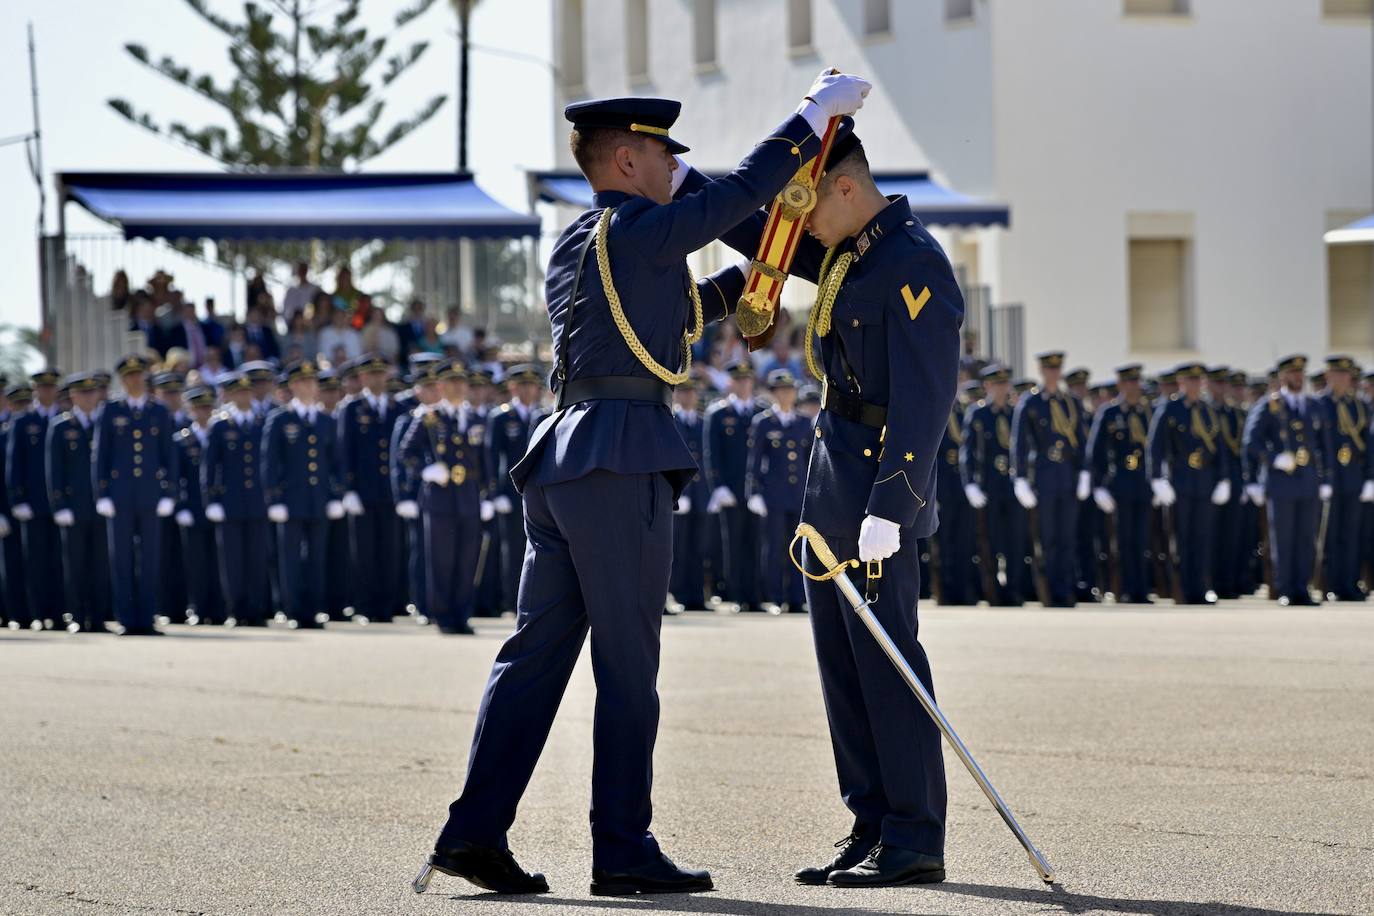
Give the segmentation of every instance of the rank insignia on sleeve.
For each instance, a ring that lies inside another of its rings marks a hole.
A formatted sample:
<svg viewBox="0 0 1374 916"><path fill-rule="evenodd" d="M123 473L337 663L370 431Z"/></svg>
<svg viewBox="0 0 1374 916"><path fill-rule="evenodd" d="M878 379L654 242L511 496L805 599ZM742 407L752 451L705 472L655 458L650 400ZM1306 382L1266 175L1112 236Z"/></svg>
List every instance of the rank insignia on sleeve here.
<svg viewBox="0 0 1374 916"><path fill-rule="evenodd" d="M915 320L930 298L931 293L928 287L924 287L919 295L913 295L910 284L902 286L901 292L911 320Z"/></svg>

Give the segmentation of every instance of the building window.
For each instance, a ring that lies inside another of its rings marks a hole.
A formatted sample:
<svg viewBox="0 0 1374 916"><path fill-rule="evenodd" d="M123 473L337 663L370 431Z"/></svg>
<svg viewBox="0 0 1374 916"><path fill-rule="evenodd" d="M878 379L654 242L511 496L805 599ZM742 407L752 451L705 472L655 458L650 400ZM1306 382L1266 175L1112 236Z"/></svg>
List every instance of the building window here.
<svg viewBox="0 0 1374 916"><path fill-rule="evenodd" d="M649 72L648 25L648 0L626 0L626 27L627 75L631 81L641 82L647 80Z"/></svg>
<svg viewBox="0 0 1374 916"><path fill-rule="evenodd" d="M1189 15L1189 0L1123 0L1125 15L1162 16Z"/></svg>
<svg viewBox="0 0 1374 916"><path fill-rule="evenodd" d="M1365 351L1374 350L1374 245L1366 243L1332 244L1327 246L1328 300L1330 343L1332 349Z"/></svg>
<svg viewBox="0 0 1374 916"><path fill-rule="evenodd" d="M953 22L973 20L974 16L974 0L945 0L945 15L946 21Z"/></svg>
<svg viewBox="0 0 1374 916"><path fill-rule="evenodd" d="M812 50L812 0L788 0L788 12L787 21L789 49L795 52L804 52Z"/></svg>
<svg viewBox="0 0 1374 916"><path fill-rule="evenodd" d="M1374 0L1322 0L1322 14L1327 17L1340 18L1369 18L1374 15Z"/></svg>
<svg viewBox="0 0 1374 916"><path fill-rule="evenodd" d="M564 88L577 89L584 85L584 13L582 0L566 0L562 7L561 77Z"/></svg>
<svg viewBox="0 0 1374 916"><path fill-rule="evenodd" d="M694 0L693 19L694 47L694 61L699 69L713 69L717 63L716 34L716 0Z"/></svg>
<svg viewBox="0 0 1374 916"><path fill-rule="evenodd" d="M1130 344L1133 351L1190 349L1192 345L1189 320L1191 239L1182 238L1132 238L1129 242L1129 296Z"/></svg>
<svg viewBox="0 0 1374 916"><path fill-rule="evenodd" d="M869 37L890 35L891 31L891 0L864 0L863 15L864 34Z"/></svg>

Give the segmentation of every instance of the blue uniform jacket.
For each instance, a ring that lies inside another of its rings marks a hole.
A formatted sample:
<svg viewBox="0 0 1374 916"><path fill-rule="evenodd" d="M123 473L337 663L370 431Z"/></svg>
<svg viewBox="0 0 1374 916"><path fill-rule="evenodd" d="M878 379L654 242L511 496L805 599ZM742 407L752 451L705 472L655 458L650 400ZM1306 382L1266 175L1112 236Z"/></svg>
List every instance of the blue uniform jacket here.
<svg viewBox="0 0 1374 916"><path fill-rule="evenodd" d="M530 408L527 420L521 418L520 411L511 402L499 406L486 417L486 456L492 496L505 495L513 501L520 500L520 494L510 476L511 471L525 454L532 431L542 419L542 411L536 407Z"/></svg>
<svg viewBox="0 0 1374 916"><path fill-rule="evenodd" d="M12 418L8 439L5 482L11 507L27 503L36 518L51 515L46 474L46 444L48 425L58 415L54 407L51 420L35 407Z"/></svg>
<svg viewBox="0 0 1374 916"><path fill-rule="evenodd" d="M418 408L401 444L403 498L417 501L422 511L429 514L479 516L481 502L487 495L486 459L484 453L486 431L481 419L473 410L454 415L439 406ZM424 467L436 463L447 465L449 469L448 483L441 485L424 481L421 476Z"/></svg>
<svg viewBox="0 0 1374 916"><path fill-rule="evenodd" d="M960 480L963 485L977 483L989 499L1009 499L1013 497L1010 473L1010 457L1012 408L1010 404L998 408L989 401L980 401L976 407L966 412L964 421L963 440L959 447Z"/></svg>
<svg viewBox="0 0 1374 916"><path fill-rule="evenodd" d="M1320 484L1326 482L1326 458L1324 447L1327 434L1325 411L1314 398L1305 398L1305 411L1292 411L1281 392L1273 392L1253 405L1247 418L1243 441L1246 482L1263 484L1267 496L1285 498L1315 498ZM1286 473L1271 466L1276 455L1285 451L1293 453L1296 464L1294 471Z"/></svg>
<svg viewBox="0 0 1374 916"><path fill-rule="evenodd" d="M1317 399L1326 412L1326 428L1329 436L1324 450L1327 457L1328 479L1336 494L1349 496L1358 494L1366 480L1374 479L1374 452L1369 448L1371 415L1374 411L1352 393L1338 399L1328 394Z"/></svg>
<svg viewBox="0 0 1374 916"><path fill-rule="evenodd" d="M1179 497L1209 498L1219 480L1228 479L1231 457L1221 435L1220 419L1215 409L1205 400L1200 398L1189 406L1182 394L1176 394L1153 416L1149 434L1149 466L1151 479L1168 478Z"/></svg>
<svg viewBox="0 0 1374 916"><path fill-rule="evenodd" d="M800 512L805 492L805 477L814 436L811 420L795 411L787 422L773 408L757 414L752 420L749 437L750 445L746 497L761 494L769 510Z"/></svg>
<svg viewBox="0 0 1374 916"><path fill-rule="evenodd" d="M11 503L9 497L8 474L8 444L11 434L13 421L17 418L13 413L7 412L0 416L0 513L8 518L11 508Z"/></svg>
<svg viewBox="0 0 1374 916"><path fill-rule="evenodd" d="M597 192L593 208L576 218L555 243L547 271L546 295L556 349L560 348L581 246L607 207L615 210L607 241L611 275L628 320L650 356L673 372L681 365L683 333L694 320L685 257L728 231L775 197L802 164L819 154L820 142L805 119L795 114L747 156L736 170L723 178L682 187L677 199L666 205L616 192ZM627 474L662 471L670 479L676 497L697 470L665 404L621 400L595 400L556 411L535 430L529 448L511 474L519 491L529 479L544 485L574 479L598 469ZM611 316L593 245L587 256L569 340L568 379L608 376L654 377L629 350ZM732 266L696 283L706 321L719 320L731 312L743 289L744 273Z"/></svg>
<svg viewBox="0 0 1374 916"><path fill-rule="evenodd" d="M206 431L206 442L202 443L193 423L179 431L174 437L178 455L178 472L176 502L176 511L186 510L191 512L198 522L204 519L204 504L201 483L201 469L209 438Z"/></svg>
<svg viewBox="0 0 1374 916"><path fill-rule="evenodd" d="M113 500L117 512L146 512L155 510L161 498L175 498L176 458L170 415L164 405L149 399L140 407L134 407L126 399L116 399L108 403L100 414L94 446L95 454L94 469L97 499L107 497Z"/></svg>
<svg viewBox="0 0 1374 916"><path fill-rule="evenodd" d="M343 488L337 465L336 421L325 411L316 408L313 420L300 414L292 405L274 410L268 417L263 430L262 461L262 477L267 505L281 504L286 506L291 520L311 520L325 518L326 503L342 498Z"/></svg>
<svg viewBox="0 0 1374 916"><path fill-rule="evenodd" d="M209 428L207 445L201 458L200 479L204 505L219 503L225 510L226 520L233 521L261 520L266 518L265 490L261 478L261 455L263 421L254 414L242 427L227 410L217 413Z"/></svg>
<svg viewBox="0 0 1374 916"><path fill-rule="evenodd" d="M396 503L416 498L418 491L416 484L411 478L411 472L419 474L419 468L413 468L402 458L402 445L420 407L412 401L412 407L400 416L392 432L390 455L391 490L393 499Z"/></svg>
<svg viewBox="0 0 1374 916"><path fill-rule="evenodd" d="M689 418L684 410L674 407L674 417L677 428L693 460L699 468L706 468L705 455L704 419L699 411L693 411L693 415ZM703 470L699 470L688 482L682 494L690 500L692 511L705 511L710 494Z"/></svg>
<svg viewBox="0 0 1374 916"><path fill-rule="evenodd" d="M91 420L85 428L74 412L66 412L49 425L47 433L47 475L50 505L53 512L65 509L71 510L77 520L87 521L96 519L92 471L92 461L95 431L95 422Z"/></svg>
<svg viewBox="0 0 1374 916"><path fill-rule="evenodd" d="M1013 476L1029 478L1039 493L1058 494L1075 490L1086 444L1081 437L1081 407L1076 398L1061 388L1053 397L1042 389L1036 388L1019 398L1014 415L1012 448Z"/></svg>
<svg viewBox="0 0 1374 916"><path fill-rule="evenodd" d="M1246 417L1244 409L1228 400L1220 404L1213 404L1221 424L1221 440L1228 453L1225 473L1237 495L1244 482L1242 444Z"/></svg>
<svg viewBox="0 0 1374 916"><path fill-rule="evenodd" d="M1147 458L1152 412L1149 402L1142 397L1133 408L1118 396L1095 416L1088 440L1087 461L1094 488L1105 487L1117 499L1145 500L1152 496Z"/></svg>
<svg viewBox="0 0 1374 916"><path fill-rule="evenodd" d="M391 439L396 426L406 410L388 397L384 418L372 405L364 393L348 400L342 407L337 423L338 448L344 490L356 492L363 503L368 505L391 504L393 500L390 476Z"/></svg>
<svg viewBox="0 0 1374 916"><path fill-rule="evenodd" d="M746 403L742 412L728 399L712 405L705 413L704 466L709 492L723 485L730 489L739 502L746 498L749 457L751 449L749 435L754 419L760 412L759 404L752 401Z"/></svg>

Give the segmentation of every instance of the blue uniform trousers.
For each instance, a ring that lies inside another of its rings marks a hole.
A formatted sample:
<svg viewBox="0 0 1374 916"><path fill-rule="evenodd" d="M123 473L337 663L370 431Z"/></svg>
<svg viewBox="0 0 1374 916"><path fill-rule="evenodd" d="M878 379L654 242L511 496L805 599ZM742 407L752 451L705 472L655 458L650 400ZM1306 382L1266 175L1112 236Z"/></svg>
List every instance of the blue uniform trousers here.
<svg viewBox="0 0 1374 916"><path fill-rule="evenodd" d="M800 512L770 507L768 515L760 520L763 531L763 548L760 591L762 600L779 604L786 603L790 605L790 609L799 611L805 599L801 575L788 557L788 548L800 521Z"/></svg>
<svg viewBox="0 0 1374 916"><path fill-rule="evenodd" d="M73 621L88 631L103 631L105 622L110 616L109 571L109 557L105 533L105 519L97 517L93 519L77 519L72 526L60 529L65 570L67 574L65 595L67 609Z"/></svg>
<svg viewBox="0 0 1374 916"><path fill-rule="evenodd" d="M202 623L223 623L226 616L221 592L215 525L203 520L198 520L188 527L179 527L179 537L184 567L188 602Z"/></svg>
<svg viewBox="0 0 1374 916"><path fill-rule="evenodd" d="M3 552L4 574L3 583L4 616L7 622L12 621L26 627L32 618L29 614L22 541L22 528L15 522L9 536L0 541L0 548Z"/></svg>
<svg viewBox="0 0 1374 916"><path fill-rule="evenodd" d="M485 522L479 522L479 530L486 538L488 545L484 554L480 551L481 535L478 539L480 570L475 588L476 611L481 615L491 617L500 616L503 605L508 599L503 595L500 557L502 536L501 519L498 515Z"/></svg>
<svg viewBox="0 0 1374 916"><path fill-rule="evenodd" d="M717 593L726 600L735 602L747 607L758 603L757 577L759 546L760 541L758 519L742 502L734 507L722 508L719 514L721 533L722 567L718 575L720 582Z"/></svg>
<svg viewBox="0 0 1374 916"><path fill-rule="evenodd" d="M1149 530L1151 515L1151 501L1147 498L1118 498L1115 511L1107 524L1115 524L1117 561L1120 575L1120 593L1116 596L1118 602L1127 603L1147 601L1149 594Z"/></svg>
<svg viewBox="0 0 1374 916"><path fill-rule="evenodd" d="M597 687L591 819L594 868L617 869L643 864L658 855L657 845L650 833L652 762L659 712L656 682L659 664L659 637L671 563L673 495L667 478L660 473L620 474L597 469L578 479L547 485L530 482L524 492L528 549L518 597L516 629L500 649L480 706L464 791L453 804L438 846L464 841L503 848L516 808L537 761L589 629L593 670Z"/></svg>
<svg viewBox="0 0 1374 916"><path fill-rule="evenodd" d="M415 607L418 615L428 617L430 612L427 590L425 556L424 532L423 521L419 518L405 520L405 526L407 550L407 588L411 602Z"/></svg>
<svg viewBox="0 0 1374 916"><path fill-rule="evenodd" d="M1360 577L1361 545L1359 538L1361 522L1361 504L1354 493L1346 494L1336 493L1331 500L1324 548L1325 590L1340 600L1364 600L1357 581Z"/></svg>
<svg viewBox="0 0 1374 916"><path fill-rule="evenodd" d="M404 602L399 600L402 560L400 548L402 535L400 520L391 504L383 503L364 504L364 513L351 519L356 569L366 573L358 576L353 594L356 601L355 610L373 621L390 622L398 612L404 613Z"/></svg>
<svg viewBox="0 0 1374 916"><path fill-rule="evenodd" d="M1037 493L1039 533L1051 603L1072 604L1076 600L1077 534L1078 501L1072 488L1052 494Z"/></svg>
<svg viewBox="0 0 1374 916"><path fill-rule="evenodd" d="M1184 602L1191 604L1202 603L1205 599L1212 565L1213 529L1213 506L1208 496L1187 496L1180 494L1170 510L1173 515L1175 539L1179 556L1179 575Z"/></svg>
<svg viewBox="0 0 1374 916"><path fill-rule="evenodd" d="M313 624L315 614L325 608L325 557L328 535L328 520L324 518L292 519L277 525L281 567L280 576L285 610L289 618L303 624Z"/></svg>
<svg viewBox="0 0 1374 916"><path fill-rule="evenodd" d="M242 624L262 624L270 614L268 580L269 544L272 526L264 519L236 520L231 519L216 525L219 550L222 592L227 606L227 614Z"/></svg>
<svg viewBox="0 0 1374 916"><path fill-rule="evenodd" d="M428 612L439 626L460 626L468 622L473 613L476 593L475 581L483 530L483 526L478 517L466 514L446 515L426 513L423 517L427 568Z"/></svg>
<svg viewBox="0 0 1374 916"><path fill-rule="evenodd" d="M991 604L1002 606L1020 606L1023 601L1023 591L1026 524L1025 511L1014 498L989 495L987 504L984 509L996 590L996 594L982 596ZM1005 584L997 574L999 564L1002 568Z"/></svg>
<svg viewBox="0 0 1374 916"><path fill-rule="evenodd" d="M54 625L60 625L63 606L63 576L59 530L51 516L38 516L20 524L20 534L22 538L28 608L32 619L52 621Z"/></svg>
<svg viewBox="0 0 1374 916"><path fill-rule="evenodd" d="M1227 599L1236 598L1240 595L1242 573L1249 553L1244 548L1242 509L1240 502L1240 488L1233 483L1231 500L1224 505L1215 507L1213 511L1215 533L1213 565L1213 586L1219 598Z"/></svg>
<svg viewBox="0 0 1374 916"><path fill-rule="evenodd" d="M1312 576L1315 559L1315 540L1321 503L1315 496L1295 497L1276 497L1271 495L1266 501L1269 525L1269 540L1276 590L1281 597L1304 598L1308 595L1307 588Z"/></svg>
<svg viewBox="0 0 1374 916"><path fill-rule="evenodd" d="M161 586L160 590L159 613L176 623L185 622L189 598L179 526L171 516L162 520L163 527L161 539L162 553L160 564Z"/></svg>
<svg viewBox="0 0 1374 916"><path fill-rule="evenodd" d="M114 518L106 520L110 560L112 600L116 620L127 629L152 628L159 605L162 521L153 510L138 511L119 508Z"/></svg>
<svg viewBox="0 0 1374 916"><path fill-rule="evenodd" d="M881 832L882 844L943 856L946 794L940 732L833 582L817 582L809 579L805 582L824 698L842 798L854 816L855 833ZM903 529L900 550L885 561L872 610L931 696L935 696L928 660L918 638L919 545L909 529ZM833 537L827 541L838 558L857 557L857 542ZM820 572L821 566L807 548L806 560L808 571ZM862 567L850 575L862 592L865 586Z"/></svg>
<svg viewBox="0 0 1374 916"><path fill-rule="evenodd" d="M1083 600L1092 600L1092 591L1104 587L1098 580L1098 562L1097 543L1101 530L1100 511L1095 504L1081 503L1078 512L1078 522L1076 534L1076 589L1077 597Z"/></svg>
<svg viewBox="0 0 1374 916"><path fill-rule="evenodd" d="M957 495L948 491L940 502L940 525L934 536L939 550L942 606L956 606L976 604L978 599L974 584L973 554L975 549L974 512L960 491Z"/></svg>
<svg viewBox="0 0 1374 916"><path fill-rule="evenodd" d="M329 521L326 549L327 558L326 593L326 611L332 620L345 620L344 608L353 605L359 590L358 579L372 576L374 570L354 552L350 520L346 518ZM393 544L398 557L401 549L399 523L396 527L397 536ZM395 583L399 586L399 578L393 576ZM366 571L364 576L358 576L360 570ZM398 600L393 592L393 600Z"/></svg>
<svg viewBox="0 0 1374 916"><path fill-rule="evenodd" d="M705 593L706 559L709 549L710 516L693 505L692 509L685 513L673 515L674 551L670 590L676 599L689 609L705 609Z"/></svg>

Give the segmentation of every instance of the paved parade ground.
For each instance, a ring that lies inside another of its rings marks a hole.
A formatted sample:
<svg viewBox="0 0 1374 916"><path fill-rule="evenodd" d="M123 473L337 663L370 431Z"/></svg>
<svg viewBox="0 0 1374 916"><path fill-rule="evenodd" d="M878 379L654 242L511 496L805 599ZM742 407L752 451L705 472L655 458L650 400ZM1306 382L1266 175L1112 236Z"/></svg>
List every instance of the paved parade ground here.
<svg viewBox="0 0 1374 916"><path fill-rule="evenodd" d="M479 622L477 638L439 638L431 627L338 625L322 633L172 628L161 641L0 631L0 913L422 914L759 913L1107 913L1254 916L1283 912L1374 913L1374 603L1351 609L1282 609L1252 600L1215 609L925 610L923 631L943 708L1060 876L1059 888L1042 886L1016 843L951 752L946 884L874 891L797 887L789 875L798 866L824 861L849 825L837 793L806 618L689 614L665 622L654 830L679 864L710 868L718 890L704 895L630 899L589 897L590 842L587 830L593 690L589 659L580 664L510 840L523 866L546 872L553 892L540 898L499 898L440 875L423 898L408 889L459 785L481 686L510 620Z"/></svg>

